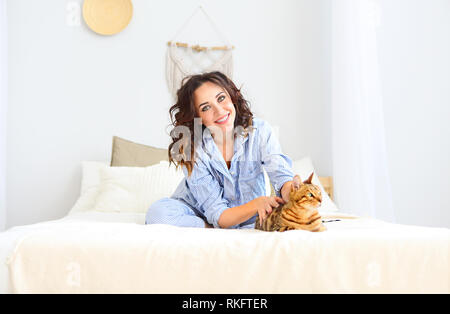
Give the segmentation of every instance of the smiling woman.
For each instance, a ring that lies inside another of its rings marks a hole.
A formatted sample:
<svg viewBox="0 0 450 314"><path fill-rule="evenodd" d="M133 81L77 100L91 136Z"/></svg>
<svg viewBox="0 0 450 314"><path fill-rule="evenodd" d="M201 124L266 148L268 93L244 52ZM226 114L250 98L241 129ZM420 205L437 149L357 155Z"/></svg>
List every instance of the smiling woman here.
<svg viewBox="0 0 450 314"><path fill-rule="evenodd" d="M162 199L152 204L147 213L146 224L159 223L190 227L213 226L217 228L254 228L256 214L263 219L275 208L287 201L293 177L291 159L282 153L279 143L273 134L271 126L263 120L253 117L248 104L235 84L221 72L213 72L187 77L177 93L177 103L169 109L174 128L171 133L173 142L169 146L169 160L177 167L182 167L185 177L171 197ZM264 168L274 188L276 196L265 196L265 185ZM195 133L200 128L201 138Z"/></svg>

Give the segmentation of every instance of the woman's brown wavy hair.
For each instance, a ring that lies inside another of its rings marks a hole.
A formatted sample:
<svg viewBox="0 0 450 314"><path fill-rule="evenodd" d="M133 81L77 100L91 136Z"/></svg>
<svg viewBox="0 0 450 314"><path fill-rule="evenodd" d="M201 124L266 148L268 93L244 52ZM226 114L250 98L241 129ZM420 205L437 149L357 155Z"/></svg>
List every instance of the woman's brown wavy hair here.
<svg viewBox="0 0 450 314"><path fill-rule="evenodd" d="M177 101L169 110L171 120L171 124L174 128L170 133L173 142L168 147L169 162L178 167L186 166L189 176L192 173L195 161L194 118L199 118L196 111L194 101L194 91L206 82L210 82L220 86L227 91L235 107L236 115L233 127L242 126L245 130L249 130L252 125L252 121L253 115L249 107L249 102L242 96L241 92L229 78L219 71L206 73L189 76L183 79L181 88L177 92ZM190 141L187 139L183 139L183 134L178 135L173 131L178 126L183 126L188 128L191 136ZM174 144L181 140L178 152L172 152ZM185 150L190 149L190 154L191 158L186 158ZM202 124L202 134L206 127ZM177 156L175 160L173 154Z"/></svg>

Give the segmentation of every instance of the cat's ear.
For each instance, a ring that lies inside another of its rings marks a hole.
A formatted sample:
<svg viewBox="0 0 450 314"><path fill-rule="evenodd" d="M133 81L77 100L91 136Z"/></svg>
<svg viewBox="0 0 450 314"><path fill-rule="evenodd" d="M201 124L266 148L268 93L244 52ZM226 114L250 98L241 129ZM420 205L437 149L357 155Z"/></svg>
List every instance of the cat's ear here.
<svg viewBox="0 0 450 314"><path fill-rule="evenodd" d="M291 186L291 191L293 191L299 189L299 188L301 184L301 179L299 175L295 175L293 179L293 184Z"/></svg>
<svg viewBox="0 0 450 314"><path fill-rule="evenodd" d="M303 182L303 183L307 184L311 184L312 179L314 174L314 172L312 172L308 179Z"/></svg>

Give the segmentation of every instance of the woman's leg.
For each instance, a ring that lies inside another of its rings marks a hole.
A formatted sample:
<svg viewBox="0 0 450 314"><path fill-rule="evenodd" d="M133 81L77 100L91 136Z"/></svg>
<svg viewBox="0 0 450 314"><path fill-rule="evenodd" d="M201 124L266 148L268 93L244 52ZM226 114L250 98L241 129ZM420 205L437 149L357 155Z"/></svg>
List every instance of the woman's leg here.
<svg viewBox="0 0 450 314"><path fill-rule="evenodd" d="M153 203L148 210L146 216L145 224L166 224L183 227L196 227L205 228L205 222L202 218L198 217L190 207L186 204L181 201L174 199L165 197Z"/></svg>

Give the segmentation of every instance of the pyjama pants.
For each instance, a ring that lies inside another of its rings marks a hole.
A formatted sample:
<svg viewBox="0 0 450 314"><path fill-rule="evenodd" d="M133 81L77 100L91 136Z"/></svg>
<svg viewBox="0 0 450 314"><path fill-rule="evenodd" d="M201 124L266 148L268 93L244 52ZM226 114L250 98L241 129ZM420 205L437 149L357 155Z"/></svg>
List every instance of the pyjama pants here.
<svg viewBox="0 0 450 314"><path fill-rule="evenodd" d="M149 208L146 215L146 224L166 224L183 227L194 227L205 228L205 221L200 217L185 203L179 200L174 199L165 197L153 203Z"/></svg>

